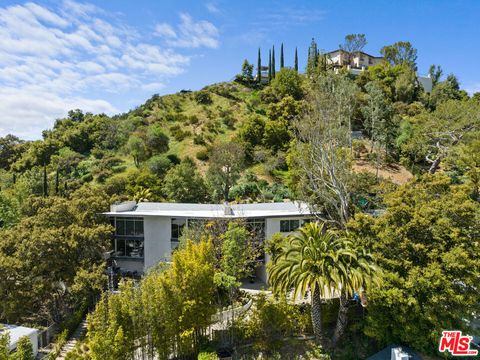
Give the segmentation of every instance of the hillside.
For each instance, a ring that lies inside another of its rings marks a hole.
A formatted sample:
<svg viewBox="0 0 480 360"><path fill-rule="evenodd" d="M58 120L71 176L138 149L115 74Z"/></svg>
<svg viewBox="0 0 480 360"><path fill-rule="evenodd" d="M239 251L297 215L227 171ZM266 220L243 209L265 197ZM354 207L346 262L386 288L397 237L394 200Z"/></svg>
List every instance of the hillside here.
<svg viewBox="0 0 480 360"><path fill-rule="evenodd" d="M237 287L258 262L260 253L271 254L271 263L278 267L272 278L285 283L274 290L289 291L293 281L282 277L294 269L304 290L319 283L319 258L333 272L324 280L344 291L339 279L360 296L368 289L368 313L360 305L338 347L333 359L365 358L364 343L376 351L380 344L403 343L432 355L436 351L443 324L460 325L478 311L478 247L472 239L479 238L480 96L465 93L453 74L442 80L438 74L431 92L426 92L417 79L415 60L382 61L355 75L347 69L330 66L314 45L311 49L306 74L284 67L259 83L252 77L253 66L246 61L235 81L210 85L197 91L153 97L127 113L111 116L73 110L43 134L43 140L26 142L10 134L0 139L0 283L0 323L61 324L67 331L105 291L105 251L112 250L112 227L103 214L113 202L126 200L207 203L228 201L242 203L300 200L306 202L319 221L307 220L295 241L287 235L301 225L298 219L288 221L282 232L260 242L246 224L200 225L202 231L182 234L180 248L165 238L174 259L169 270L153 272L138 287L128 283L121 293L98 302L96 319L121 311L109 319L126 319L126 323L92 321L86 341L91 352L104 342L107 350L118 335L133 350L139 339L130 329L140 318L153 320L141 329L157 329L161 333L144 333L140 338L169 339L151 349L168 349L168 358L182 336L198 342L192 335L210 325L211 315L197 327L200 316L243 301ZM310 316L313 306L300 309L273 299L255 300L254 312L245 319L246 339L255 345L253 351L281 349L284 337L331 334L336 319L349 314L347 302L339 302L338 311L329 304L316 304L325 311L326 327ZM139 250L146 233L140 219L116 220L116 251L135 245ZM161 294L153 307L139 306L152 294ZM192 319L179 334L177 320L187 314ZM280 331L273 341L261 339L273 329ZM367 279L379 271L381 287ZM173 324L166 334L154 324ZM165 229L178 231L180 224L172 222ZM350 266L353 281L341 275ZM205 304L191 313L192 304ZM164 320L161 314L179 314ZM156 312L136 314L137 309ZM337 268L337 259L346 262Z"/></svg>

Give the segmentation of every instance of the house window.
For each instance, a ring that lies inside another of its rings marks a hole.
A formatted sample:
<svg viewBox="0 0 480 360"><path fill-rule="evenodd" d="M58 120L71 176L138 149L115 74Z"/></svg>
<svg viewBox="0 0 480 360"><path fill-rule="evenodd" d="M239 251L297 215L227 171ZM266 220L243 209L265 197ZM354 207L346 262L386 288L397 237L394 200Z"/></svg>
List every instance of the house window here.
<svg viewBox="0 0 480 360"><path fill-rule="evenodd" d="M185 219L180 219L172 218L171 223L171 241L178 241L182 234L186 221Z"/></svg>
<svg viewBox="0 0 480 360"><path fill-rule="evenodd" d="M140 237L144 235L143 218L125 218L117 217L115 220L115 235L120 236L136 236Z"/></svg>
<svg viewBox="0 0 480 360"><path fill-rule="evenodd" d="M121 257L142 258L144 257L144 241L139 239L126 239L117 238L115 241L115 256Z"/></svg>
<svg viewBox="0 0 480 360"><path fill-rule="evenodd" d="M300 226L300 220L296 219L297 220L280 220L280 232L292 232L299 228Z"/></svg>
<svg viewBox="0 0 480 360"><path fill-rule="evenodd" d="M143 218L115 217L111 223L115 227L115 232L113 242L113 247L115 252L115 256L119 257L140 258L144 258L144 227Z"/></svg>
<svg viewBox="0 0 480 360"><path fill-rule="evenodd" d="M251 218L246 220L246 227L255 237L257 239L261 241L265 240L265 219L263 218Z"/></svg>

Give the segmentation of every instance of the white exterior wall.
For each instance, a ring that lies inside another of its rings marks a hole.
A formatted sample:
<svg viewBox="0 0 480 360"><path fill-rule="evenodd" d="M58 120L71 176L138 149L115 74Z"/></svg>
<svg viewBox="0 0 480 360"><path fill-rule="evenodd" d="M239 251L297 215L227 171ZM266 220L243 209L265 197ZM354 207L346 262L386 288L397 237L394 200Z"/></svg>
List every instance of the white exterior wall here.
<svg viewBox="0 0 480 360"><path fill-rule="evenodd" d="M171 252L171 217L144 216L144 271L156 265L161 261L170 260Z"/></svg>
<svg viewBox="0 0 480 360"><path fill-rule="evenodd" d="M31 341L34 358L38 352L38 331L35 329L26 328L22 327L17 327L17 329L22 329L19 331L15 330L15 329L8 331L10 338L9 351L15 351L17 347L18 342L22 336L27 336Z"/></svg>
<svg viewBox="0 0 480 360"><path fill-rule="evenodd" d="M280 220L293 220L298 219L302 221L303 217L286 217L284 218L265 218L265 240L269 239L276 233L280 233ZM266 265L270 260L270 255L265 254L265 265L258 268L257 273L256 272L257 277L267 284L268 284L268 276L266 270ZM285 236L292 234L289 232L282 232L281 234ZM300 222L300 226L303 224Z"/></svg>

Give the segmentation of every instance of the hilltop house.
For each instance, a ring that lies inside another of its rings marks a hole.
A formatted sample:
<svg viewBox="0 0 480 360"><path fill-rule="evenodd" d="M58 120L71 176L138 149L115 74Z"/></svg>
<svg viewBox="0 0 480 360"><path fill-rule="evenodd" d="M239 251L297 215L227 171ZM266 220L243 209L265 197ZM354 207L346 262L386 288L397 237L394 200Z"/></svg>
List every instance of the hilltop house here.
<svg viewBox="0 0 480 360"><path fill-rule="evenodd" d="M370 55L364 52L358 51L360 52L349 53L340 49L339 49L326 53L327 58L327 62L335 67L341 67L348 66L352 69L365 69L371 66L379 64L383 61L383 57L378 57Z"/></svg>
<svg viewBox="0 0 480 360"><path fill-rule="evenodd" d="M112 205L110 211L106 213L115 229L111 256L121 270L142 273L160 262L169 261L173 249L177 248L183 230L193 224L212 219L223 220L244 219L247 226L254 228L260 241L268 239L275 233L279 232L285 234L293 232L312 216L306 204L294 202L243 204L199 204L139 202L132 201ZM262 263L257 270L257 277L266 282L265 263L269 260L266 254Z"/></svg>
<svg viewBox="0 0 480 360"><path fill-rule="evenodd" d="M373 56L361 51L352 53L349 53L340 49L339 49L326 53L326 61L334 67L334 71L337 72L340 68L347 67L352 75L358 75L370 66L373 66L381 63L385 59L382 57ZM433 84L430 76L421 76L417 74L418 83L423 87L424 91L428 93L432 91Z"/></svg>

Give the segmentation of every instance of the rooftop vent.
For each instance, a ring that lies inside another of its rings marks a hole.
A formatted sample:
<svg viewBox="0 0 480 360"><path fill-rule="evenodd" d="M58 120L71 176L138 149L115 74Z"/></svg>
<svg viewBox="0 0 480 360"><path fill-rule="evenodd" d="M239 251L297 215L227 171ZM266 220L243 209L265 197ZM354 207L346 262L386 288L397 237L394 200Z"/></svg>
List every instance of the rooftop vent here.
<svg viewBox="0 0 480 360"><path fill-rule="evenodd" d="M224 202L224 215L234 215L233 209L231 207L228 202Z"/></svg>

